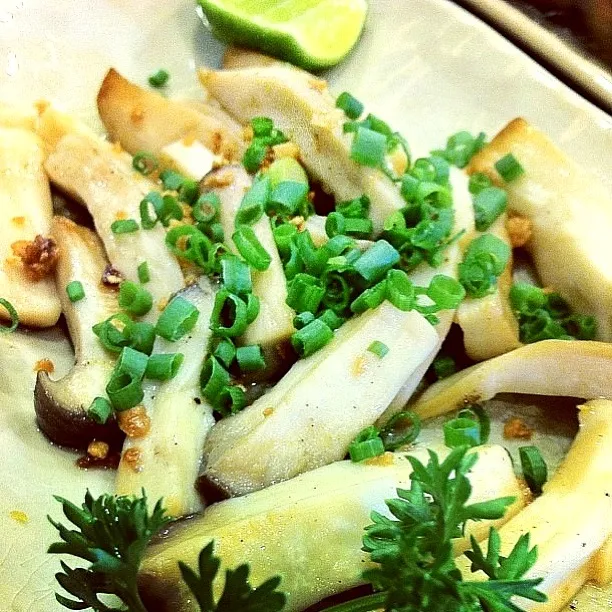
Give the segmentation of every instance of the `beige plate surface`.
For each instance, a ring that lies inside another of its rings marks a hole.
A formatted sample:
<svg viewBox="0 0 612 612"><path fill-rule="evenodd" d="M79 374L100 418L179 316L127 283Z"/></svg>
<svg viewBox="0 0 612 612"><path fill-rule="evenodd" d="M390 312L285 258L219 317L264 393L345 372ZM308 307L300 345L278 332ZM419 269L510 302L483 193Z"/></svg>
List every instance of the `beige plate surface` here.
<svg viewBox="0 0 612 612"><path fill-rule="evenodd" d="M407 136L417 155L442 145L448 135L460 129L493 133L518 114L542 128L612 187L612 118L587 103L483 23L447 0L372 0L364 37L351 57L329 74L334 90L350 90ZM21 103L45 97L96 125L94 102L96 90L107 68L112 65L132 79L145 84L146 76L162 66L172 74L170 92L185 95L199 95L193 69L202 63L217 65L222 48L202 27L189 0L80 0L0 0L0 100ZM58 560L44 554L55 533L44 517L48 512L58 517L58 507L50 496L56 493L78 502L88 486L95 494L112 490L112 473L84 472L74 468L74 456L49 445L35 428L32 403L33 363L43 357L51 357L60 373L68 371L72 357L68 341L56 332L30 334L22 332L0 339L0 515L3 543L0 553L0 612L50 612L61 609L52 598ZM571 425L553 425L558 418L532 406L518 409L537 430L534 443L542 444L553 463L559 460L572 434ZM501 423L510 409L499 403L493 417ZM583 610L596 610L592 603Z"/></svg>

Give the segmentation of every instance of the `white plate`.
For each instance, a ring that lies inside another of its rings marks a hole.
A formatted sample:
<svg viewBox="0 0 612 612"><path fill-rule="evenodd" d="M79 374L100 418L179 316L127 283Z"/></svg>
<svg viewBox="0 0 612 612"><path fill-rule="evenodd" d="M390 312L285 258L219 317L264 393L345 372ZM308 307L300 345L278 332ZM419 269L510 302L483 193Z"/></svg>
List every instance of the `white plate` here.
<svg viewBox="0 0 612 612"><path fill-rule="evenodd" d="M372 0L364 37L349 59L328 74L335 91L350 90L407 136L417 154L442 145L448 135L460 129L492 133L519 114L540 127L612 187L612 118L587 103L482 22L446 0ZM147 76L161 66L171 71L171 92L197 96L194 68L203 63L217 66L223 47L209 36L196 16L194 4L186 0L79 0L0 0L0 100L21 103L44 97L96 124L94 99L105 70L112 65L131 79L144 84ZM78 471L74 466L74 455L52 448L35 429L32 396L34 362L43 357L53 358L59 374L71 366L67 341L50 332L0 337L0 463L2 467L0 509L3 544L0 554L0 612L50 612L60 609L53 597L58 559L44 554L55 533L44 517L48 513L60 516L51 495L57 493L77 502L88 485L95 494L112 489L112 473ZM560 432L557 454L566 446L569 432ZM28 522L19 523L12 511L25 512Z"/></svg>

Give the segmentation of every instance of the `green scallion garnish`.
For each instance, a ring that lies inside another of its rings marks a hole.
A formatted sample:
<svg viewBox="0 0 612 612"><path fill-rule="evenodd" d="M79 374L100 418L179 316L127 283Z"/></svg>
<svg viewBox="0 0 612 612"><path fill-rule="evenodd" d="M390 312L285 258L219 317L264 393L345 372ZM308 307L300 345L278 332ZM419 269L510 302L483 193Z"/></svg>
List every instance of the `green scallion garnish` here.
<svg viewBox="0 0 612 612"><path fill-rule="evenodd" d="M333 338L334 334L328 325L319 319L315 319L301 329L295 332L291 337L291 344L298 355L302 358L308 357L330 342Z"/></svg>
<svg viewBox="0 0 612 612"><path fill-rule="evenodd" d="M236 349L236 360L242 373L246 373L259 371L265 369L266 365L265 359L260 345L247 345Z"/></svg>
<svg viewBox="0 0 612 612"><path fill-rule="evenodd" d="M360 432L354 440L349 444L348 451L351 461L355 462L359 462L381 455L385 452L384 444L379 435L379 430L373 426L369 426Z"/></svg>
<svg viewBox="0 0 612 612"><path fill-rule="evenodd" d="M150 379L166 381L175 377L184 360L184 355L181 353L161 353L151 355L148 360L145 372L145 376Z"/></svg>
<svg viewBox="0 0 612 612"><path fill-rule="evenodd" d="M543 486L546 482L548 477L548 471L547 466L538 448L534 446L524 446L519 448L519 455L524 477L531 491L537 495L541 494Z"/></svg>
<svg viewBox="0 0 612 612"><path fill-rule="evenodd" d="M95 397L88 409L87 414L90 419L99 424L105 424L113 413L113 409L110 403L106 398L100 397Z"/></svg>
<svg viewBox="0 0 612 612"><path fill-rule="evenodd" d="M153 74L148 77L148 81L149 85L155 88L160 88L164 87L167 83L170 77L170 75L168 71L164 69L160 69Z"/></svg>
<svg viewBox="0 0 612 612"><path fill-rule="evenodd" d="M142 401L144 394L142 386L142 382L148 361L148 356L129 347L124 347L122 351L112 373L109 381L106 387L106 392L114 410L121 411L134 407Z"/></svg>
<svg viewBox="0 0 612 612"><path fill-rule="evenodd" d="M129 281L124 281L120 284L118 301L120 307L132 314L138 316L142 316L150 311L153 302L151 293L136 283Z"/></svg>
<svg viewBox="0 0 612 612"><path fill-rule="evenodd" d="M367 351L374 354L381 359L387 355L389 351L389 347L381 341L376 340L371 343L368 347Z"/></svg>
<svg viewBox="0 0 612 612"><path fill-rule="evenodd" d="M10 333L14 332L17 328L19 324L19 319L18 314L16 310L12 304L7 300L3 298L0 298L0 304L7 312L10 318L10 325L4 325L0 324L0 333Z"/></svg>
<svg viewBox="0 0 612 612"><path fill-rule="evenodd" d="M506 211L507 205L507 195L505 191L496 187L487 187L480 190L473 198L473 204L475 216L475 223L477 231L484 231L488 229L500 215Z"/></svg>
<svg viewBox="0 0 612 612"><path fill-rule="evenodd" d="M135 154L132 160L132 167L141 174L145 176L149 175L159 168L159 163L156 157L151 152L141 151Z"/></svg>
<svg viewBox="0 0 612 612"><path fill-rule="evenodd" d="M145 284L150 281L150 273L147 261L144 261L138 265L137 272L138 278L140 283Z"/></svg>
<svg viewBox="0 0 612 612"><path fill-rule="evenodd" d="M198 309L186 299L180 296L176 296L170 301L161 314L157 322L155 329L156 334L169 341L177 341L194 328L200 314Z"/></svg>
<svg viewBox="0 0 612 612"><path fill-rule="evenodd" d="M238 251L250 266L259 271L264 271L268 269L271 263L271 256L262 245L252 228L247 225L240 225L232 236L232 239Z"/></svg>
<svg viewBox="0 0 612 612"><path fill-rule="evenodd" d="M343 92L336 98L336 107L344 111L345 115L350 119L354 120L360 117L364 110L364 105L349 93L347 92Z"/></svg>
<svg viewBox="0 0 612 612"><path fill-rule="evenodd" d="M80 281L77 280L69 282L66 286L66 292L69 299L72 303L82 300L85 296L85 293L83 285Z"/></svg>
<svg viewBox="0 0 612 612"><path fill-rule="evenodd" d="M139 227L137 222L132 219L127 219L123 220L115 220L111 225L111 232L118 235L132 233L138 231Z"/></svg>
<svg viewBox="0 0 612 612"><path fill-rule="evenodd" d="M508 153L495 163L495 167L497 171L506 183L512 182L519 177L524 174L524 169L512 153Z"/></svg>

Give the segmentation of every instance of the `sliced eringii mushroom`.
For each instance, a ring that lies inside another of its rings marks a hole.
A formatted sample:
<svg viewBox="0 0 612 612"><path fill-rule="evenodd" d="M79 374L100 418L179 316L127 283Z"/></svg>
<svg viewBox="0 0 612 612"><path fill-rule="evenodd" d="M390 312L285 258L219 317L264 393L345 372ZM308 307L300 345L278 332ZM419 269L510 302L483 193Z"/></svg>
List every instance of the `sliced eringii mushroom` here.
<svg viewBox="0 0 612 612"><path fill-rule="evenodd" d="M108 263L101 243L95 233L62 217L54 217L51 230L59 248L59 255L55 273L56 286L75 352L75 365L69 374L59 380L52 380L44 370L38 372L34 396L34 403L39 427L54 443L75 448L86 448L93 439L112 441L120 439L121 435L113 418L107 425L99 425L87 415L87 411L95 397L105 397L105 388L114 364L114 356L106 351L92 332L92 326L106 319L118 311L117 292L104 286L101 281L102 274ZM73 303L66 294L66 285L75 280L81 281L85 297Z"/></svg>

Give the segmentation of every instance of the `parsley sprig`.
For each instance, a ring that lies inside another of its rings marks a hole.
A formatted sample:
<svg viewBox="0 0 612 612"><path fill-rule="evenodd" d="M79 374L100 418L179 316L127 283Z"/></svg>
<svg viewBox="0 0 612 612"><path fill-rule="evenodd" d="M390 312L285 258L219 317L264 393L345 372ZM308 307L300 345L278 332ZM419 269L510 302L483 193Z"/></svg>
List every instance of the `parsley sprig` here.
<svg viewBox="0 0 612 612"><path fill-rule="evenodd" d="M383 607L387 612L473 612L485 610L489 612L520 612L521 608L510 600L516 596L539 602L546 601L546 596L535 589L542 579L523 579L524 574L533 566L537 557L536 547L529 549L529 535L521 537L507 558L500 555L500 540L498 532L492 527L486 555L472 536L470 550L465 553L472 562L472 571L483 571L489 579L485 581L465 580L456 564L453 553L452 540L463 535L468 521L500 519L514 499L510 496L469 505L471 486L467 476L477 457L476 453L466 454L466 447L454 449L443 462L430 450L427 466L412 456L408 458L413 468L410 490L397 489L398 497L386 502L393 519L373 511L373 523L367 527L363 540L363 546L377 566L365 572L364 576L373 586L377 593L331 608L328 612L359 612Z"/></svg>
<svg viewBox="0 0 612 612"><path fill-rule="evenodd" d="M103 495L95 500L88 490L81 508L63 498L55 497L62 505L64 515L78 529L72 530L48 517L58 531L62 540L51 545L48 552L71 555L90 563L88 568L72 568L62 561L61 566L63 571L56 574L57 581L74 599L56 593L57 602L71 610L93 610L97 612L148 612L138 593L137 576L145 550L152 537L170 521L160 500L149 514L146 495L135 497ZM182 576L194 594L203 612L278 612L283 609L286 599L284 594L276 590L280 582L280 577L271 578L255 589L248 583L249 569L247 565L241 565L234 570L226 570L224 590L216 604L213 597L213 585L221 561L213 555L213 542L201 551L199 558L199 575L183 563L179 563ZM116 604L107 604L109 594L120 601Z"/></svg>

